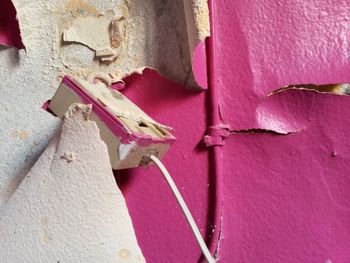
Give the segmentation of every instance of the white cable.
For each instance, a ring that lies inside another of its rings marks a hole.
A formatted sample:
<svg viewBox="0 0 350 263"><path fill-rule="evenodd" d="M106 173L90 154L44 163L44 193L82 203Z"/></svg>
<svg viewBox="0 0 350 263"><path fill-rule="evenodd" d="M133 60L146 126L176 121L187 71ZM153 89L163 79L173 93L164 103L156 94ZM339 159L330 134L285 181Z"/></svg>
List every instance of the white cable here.
<svg viewBox="0 0 350 263"><path fill-rule="evenodd" d="M171 176L165 167L160 160L156 157L152 155L151 154L150 158L157 166L164 176L166 180L177 200L180 205L187 220L198 243L198 244L202 251L206 259L209 263L215 263L214 259L210 253L193 218L185 202L180 193Z"/></svg>

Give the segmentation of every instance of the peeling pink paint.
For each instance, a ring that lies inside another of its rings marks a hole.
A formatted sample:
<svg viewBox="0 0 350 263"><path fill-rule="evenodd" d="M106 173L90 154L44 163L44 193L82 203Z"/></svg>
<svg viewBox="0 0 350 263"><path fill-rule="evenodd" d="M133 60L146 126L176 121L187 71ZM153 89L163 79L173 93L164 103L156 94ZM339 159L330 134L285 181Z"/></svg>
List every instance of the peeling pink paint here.
<svg viewBox="0 0 350 263"><path fill-rule="evenodd" d="M227 1L224 6L223 1L216 2L220 13L217 16L215 26L218 32L217 47L217 62L220 66L220 71L217 75L217 81L221 86L221 101L220 105L223 118L234 130L248 129L256 125L255 111L263 99L270 93L278 88L292 84L304 84L308 83L323 84L348 82L350 63L349 57L350 21L350 6L348 1L313 1L251 1Z"/></svg>
<svg viewBox="0 0 350 263"><path fill-rule="evenodd" d="M24 46L21 39L19 25L18 26L18 21L16 19L16 12L15 8L12 3L11 0L2 0L1 2L0 21L0 45L11 46L15 47L18 49L22 49L25 47Z"/></svg>
<svg viewBox="0 0 350 263"><path fill-rule="evenodd" d="M163 160L189 207L204 237L208 236L210 230L209 226L208 204L211 199L208 195L212 187L207 185L210 183L208 157L207 149L203 146L202 141L207 125L206 118L205 93L186 89L179 85L160 76L155 70L145 69L143 75L135 74L125 79L126 86L122 93L133 101L148 114L157 118L161 122L166 119L169 125L174 128L173 133L175 137L181 137L181 141L176 141ZM148 168L140 168L117 172L116 179L126 199L127 205L132 218L138 240L147 262L195 262L201 258L201 252L181 210L166 183L156 167L152 166Z"/></svg>
<svg viewBox="0 0 350 263"><path fill-rule="evenodd" d="M216 29L215 40L216 50L214 75L219 91L219 97L217 102L223 122L229 125L232 131L259 129L274 130L282 133L295 132L288 135L254 133L232 134L227 137L216 160L223 179L223 214L219 254L220 262L306 262L350 262L350 184L349 169L350 144L348 138L350 119L346 117L350 102L349 97L304 90L290 90L269 96L272 91L289 84L312 83L320 84L349 82L350 61L348 54L350 11L350 3L346 1L250 1L215 1L217 11L213 25ZM178 139L166 157L165 162L182 192L201 229L207 229L209 214L213 212L212 201L214 194L208 163L208 151L197 146L207 126L204 94L193 94L157 77L154 73L148 72L140 79L131 78L127 84L126 94L152 116L175 127L175 135ZM132 216L141 247L149 262L197 262L200 253L176 204L157 171L151 168L146 171L139 169L128 171L126 176L118 176Z"/></svg>
<svg viewBox="0 0 350 263"><path fill-rule="evenodd" d="M298 90L289 90L266 97L258 106L255 113L256 123L252 128L257 130L261 129L269 131L273 131L281 134L285 134L299 132L305 130L309 125L310 121L310 111L312 110L314 98L316 91L311 91L307 92Z"/></svg>
<svg viewBox="0 0 350 263"><path fill-rule="evenodd" d="M213 25L216 30L214 42L216 46L215 69L212 73L219 89L217 105L222 121L230 127L232 134L225 138L225 142L215 160L223 179L223 216L219 251L220 262L287 262L342 262L350 262L350 170L349 166L350 144L348 137L350 122L348 116L350 97L300 90L290 90L269 96L272 91L289 84L312 83L320 84L349 82L350 1L319 1L268 1L238 0L234 1L215 1L217 11ZM211 160L202 140L209 125L206 93L199 93L184 89L179 85L163 78L155 72L147 68L143 75L134 74L126 79L126 86L123 92L151 116L175 128L174 135L179 138L163 161L173 176L204 236L208 236L215 192L211 171ZM201 253L176 202L155 166L120 172L116 176L125 196L142 250L148 262L195 262L200 259ZM294 134L284 135L253 133L235 134L234 131L245 131L253 129L261 129ZM0 26L0 41L8 45L19 45L6 31ZM193 63L197 82L202 83L206 78L200 66L203 62ZM203 46L199 47L199 54L203 54Z"/></svg>
<svg viewBox="0 0 350 263"><path fill-rule="evenodd" d="M350 189L349 165L350 144L347 136L350 125L347 115L350 97L304 91L281 93L277 96L265 97L273 90L290 84L309 83L335 83L348 82L350 63L348 58L350 6L348 1L220 1L217 8L220 15L216 15L217 40L217 61L221 66L216 79L220 86L220 107L223 120L234 130L249 129L256 126L257 120L269 129L276 127L282 131L293 130L301 132L285 136L270 134L235 134L226 139L223 149L224 192L223 233L219 254L222 262L350 262L350 201L348 193ZM257 112L268 114L264 122L258 118ZM271 103L270 98L275 101L266 108L266 102Z"/></svg>
<svg viewBox="0 0 350 263"><path fill-rule="evenodd" d="M208 89L208 84L207 63L206 43L205 41L201 41L196 47L194 51L192 62L192 69L195 79L195 80L200 87L204 89Z"/></svg>

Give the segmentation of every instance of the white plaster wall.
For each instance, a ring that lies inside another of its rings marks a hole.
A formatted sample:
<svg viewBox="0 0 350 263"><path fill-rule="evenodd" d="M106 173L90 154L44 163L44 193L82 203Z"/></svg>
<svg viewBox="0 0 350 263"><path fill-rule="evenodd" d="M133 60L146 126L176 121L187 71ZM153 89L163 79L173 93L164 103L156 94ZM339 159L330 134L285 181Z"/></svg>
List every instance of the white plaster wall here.
<svg viewBox="0 0 350 263"><path fill-rule="evenodd" d="M104 142L100 139L99 130L95 122L86 120L91 108L84 106L73 106L65 118L60 135L49 145L15 192L0 209L0 261L4 263L15 263L35 262L39 263L54 262L76 263L80 262L127 263L145 262L137 242L129 214L122 193L116 185L108 156L107 148Z"/></svg>
<svg viewBox="0 0 350 263"><path fill-rule="evenodd" d="M58 22L61 21L62 14L53 15L67 1L45 0L37 0L33 1L23 0L14 0L13 2L16 8L21 30L22 38L27 51L22 50L18 51L13 48L0 48L0 141L0 206L11 194L26 173L52 138L59 125L60 121L41 109L41 105L52 96L59 84L58 76L60 72L71 70L80 70L90 65L93 58L93 51L81 45L71 45L65 49L63 57L59 55L59 41L60 37ZM98 1L88 1L102 10L116 8L115 1L100 0ZM63 58L71 59L69 68L62 63ZM81 1L71 1L77 3Z"/></svg>

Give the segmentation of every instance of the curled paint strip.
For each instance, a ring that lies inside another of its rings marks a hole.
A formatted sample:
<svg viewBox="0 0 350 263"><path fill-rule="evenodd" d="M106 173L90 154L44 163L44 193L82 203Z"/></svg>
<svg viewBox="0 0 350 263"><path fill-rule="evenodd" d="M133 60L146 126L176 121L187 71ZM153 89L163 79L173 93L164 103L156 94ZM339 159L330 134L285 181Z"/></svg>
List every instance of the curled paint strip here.
<svg viewBox="0 0 350 263"><path fill-rule="evenodd" d="M228 125L224 124L218 124L220 125L210 126L208 129L208 136L207 134L204 138L204 142L207 147L216 146L223 146L224 138L228 137L231 133L230 128Z"/></svg>

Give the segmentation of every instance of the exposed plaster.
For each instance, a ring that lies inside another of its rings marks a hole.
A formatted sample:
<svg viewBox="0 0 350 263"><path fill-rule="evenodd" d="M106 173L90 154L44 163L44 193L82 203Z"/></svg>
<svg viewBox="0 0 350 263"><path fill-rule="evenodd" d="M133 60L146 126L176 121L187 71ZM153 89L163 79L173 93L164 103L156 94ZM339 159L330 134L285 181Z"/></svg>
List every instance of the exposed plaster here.
<svg viewBox="0 0 350 263"><path fill-rule="evenodd" d="M189 45L191 54L193 54L195 49L199 42L205 40L210 34L210 30L209 13L208 4L207 0L195 0L191 1L184 1L184 6L187 24L188 31Z"/></svg>
<svg viewBox="0 0 350 263"><path fill-rule="evenodd" d="M84 105L73 105L64 119L60 135L53 140L9 200L0 208L0 254L1 262L8 263L16 262L20 263L29 262L108 262L119 263L127 262L132 263L145 261L137 242L130 217L122 194L116 185L110 164L106 145L101 140L96 123L87 119L92 109ZM73 153L80 158L73 160L60 157L69 156Z"/></svg>
<svg viewBox="0 0 350 263"><path fill-rule="evenodd" d="M0 127L0 138L2 142L2 150L0 154L0 206L16 188L18 184L39 155L47 145L58 127L59 120L49 115L41 109L42 103L52 96L60 81L62 73L68 73L77 76L86 77L92 72L100 71L109 73L114 76L115 82L134 72L141 72L146 66L156 69L163 75L184 84L196 86L191 71L191 59L188 36L188 22L185 17L183 0L151 1L140 1L132 0L118 1L104 0L100 1L86 0L51 1L41 0L29 2L22 0L12 0L13 4L17 11L17 16L22 37L26 50L6 49L0 49L0 75L2 82L0 89L2 96L0 103L0 111L6 113L1 116L1 122L7 124ZM123 17L126 29L124 38L125 48L113 63L102 63L95 58L95 52L86 46L76 43L64 44L62 36L64 31L68 29L74 20L83 17L94 16L112 9L116 17ZM27 131L30 136L25 140L19 140L10 136L13 130Z"/></svg>
<svg viewBox="0 0 350 263"><path fill-rule="evenodd" d="M82 62L88 58L78 56L80 50L74 45L64 45L59 38L59 45L61 61L67 68L64 72L74 75L86 76L90 71L101 70L117 75L121 79L133 72L139 71L145 67L149 67L157 70L164 76L189 86L197 86L192 71L193 54L197 45L209 35L209 26L207 2L203 0L196 0L189 8L185 8L183 0L167 1L156 0L152 1L142 1L126 0L118 2L118 6L113 9L116 15L116 19L112 20L112 28L110 34L112 45L116 47L115 56L102 56L102 60L110 62L101 64L90 56L90 66L86 60L82 69L76 62L75 57ZM73 20L88 20L110 9L101 9L97 10L92 8L78 16L76 11L71 7L82 5L80 1L74 5L69 5L69 9L66 13L63 7L55 12L60 17L64 17L62 24L58 30L58 35L71 29ZM112 51L107 48L95 53L99 54ZM192 19L187 18L189 11ZM186 5L192 1L184 1ZM71 11L71 16L65 15ZM86 4L82 7L87 9ZM113 28L116 23L118 27ZM90 43L90 47L95 45Z"/></svg>
<svg viewBox="0 0 350 263"><path fill-rule="evenodd" d="M116 18L115 13L111 10L110 10L102 14L98 14L97 16L85 16L76 18L68 28L63 33L63 40L66 42L74 42L84 44L96 52L96 56L103 61L113 61L118 57L121 51L122 37L124 29L120 29L119 21L123 21L123 18Z"/></svg>

